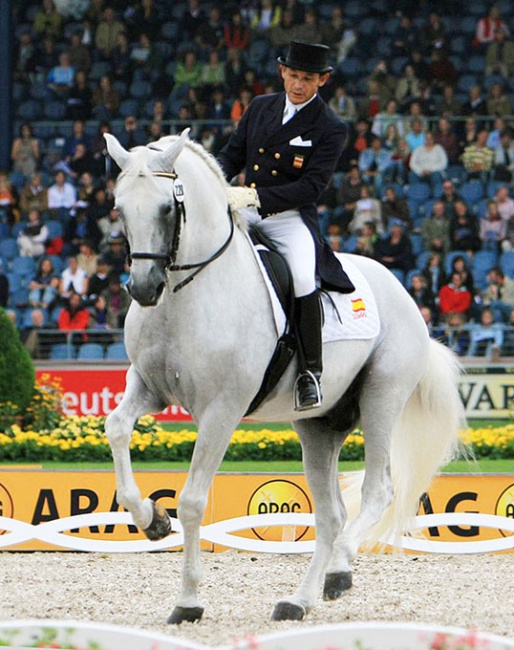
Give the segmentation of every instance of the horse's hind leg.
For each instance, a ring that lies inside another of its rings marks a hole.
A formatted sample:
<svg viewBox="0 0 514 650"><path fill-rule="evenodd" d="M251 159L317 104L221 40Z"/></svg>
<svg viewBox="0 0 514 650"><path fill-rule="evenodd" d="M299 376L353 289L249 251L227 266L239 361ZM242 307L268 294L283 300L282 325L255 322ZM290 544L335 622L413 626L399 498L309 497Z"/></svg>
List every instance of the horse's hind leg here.
<svg viewBox="0 0 514 650"><path fill-rule="evenodd" d="M158 402L153 398L137 371L132 365L127 374L126 388L123 398L118 406L107 418L105 424L105 431L112 451L117 483L117 501L131 513L134 523L146 533L147 537L154 540L163 538L169 534L171 530L169 517L163 508L155 504L149 498L143 501L132 471L129 447L134 425L139 417L150 412L158 412L166 406Z"/></svg>
<svg viewBox="0 0 514 650"><path fill-rule="evenodd" d="M352 583L351 565L357 554L359 548L366 539L372 527L380 521L384 512L393 499L393 490L391 478L390 455L392 430L401 415L409 395L409 390L406 386L406 382L400 387L394 377L377 372L369 374L371 378L363 389L360 402L362 427L365 434L365 449L366 467L361 491L362 495L360 513L339 535L334 546L334 552L327 573L324 594L326 600L339 597ZM333 589L330 584L336 574L344 579L340 589ZM395 373L401 374L401 369L395 368Z"/></svg>
<svg viewBox="0 0 514 650"><path fill-rule="evenodd" d="M314 502L316 515L316 545L312 560L304 580L292 596L277 603L272 615L273 620L301 620L308 611L313 608L319 597L328 564L332 555L334 543L345 522L346 515L342 503L337 479L339 454L345 434L337 433L330 429L319 419L296 421L294 425L299 434L303 450L303 460L306 476Z"/></svg>

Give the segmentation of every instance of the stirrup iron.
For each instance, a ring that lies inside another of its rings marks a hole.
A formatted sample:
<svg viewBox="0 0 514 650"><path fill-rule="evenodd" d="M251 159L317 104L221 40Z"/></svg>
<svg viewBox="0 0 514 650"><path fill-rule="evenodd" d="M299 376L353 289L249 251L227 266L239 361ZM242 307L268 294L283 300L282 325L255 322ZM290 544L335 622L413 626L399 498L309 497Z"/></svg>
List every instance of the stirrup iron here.
<svg viewBox="0 0 514 650"><path fill-rule="evenodd" d="M293 387L294 405L294 411L304 411L321 407L322 403L322 397L320 384L319 380L313 372L307 369L298 374ZM310 378L315 389L316 393L316 401L310 404L304 405L301 404L298 387L300 381L306 376Z"/></svg>

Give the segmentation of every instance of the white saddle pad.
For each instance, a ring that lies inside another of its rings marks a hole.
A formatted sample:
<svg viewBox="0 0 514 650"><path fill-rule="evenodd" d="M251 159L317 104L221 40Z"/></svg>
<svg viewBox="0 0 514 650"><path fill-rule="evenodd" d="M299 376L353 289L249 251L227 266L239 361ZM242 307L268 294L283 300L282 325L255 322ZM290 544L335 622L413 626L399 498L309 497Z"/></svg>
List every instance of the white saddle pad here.
<svg viewBox="0 0 514 650"><path fill-rule="evenodd" d="M324 309L324 322L322 335L324 343L343 340L368 340L377 337L380 331L380 321L376 302L368 282L363 274L352 262L345 258L344 263L344 269L357 289L348 295L330 291L330 298L322 292L322 301ZM269 292L278 336L282 335L286 326L286 318L271 282L258 253L258 248L252 248Z"/></svg>

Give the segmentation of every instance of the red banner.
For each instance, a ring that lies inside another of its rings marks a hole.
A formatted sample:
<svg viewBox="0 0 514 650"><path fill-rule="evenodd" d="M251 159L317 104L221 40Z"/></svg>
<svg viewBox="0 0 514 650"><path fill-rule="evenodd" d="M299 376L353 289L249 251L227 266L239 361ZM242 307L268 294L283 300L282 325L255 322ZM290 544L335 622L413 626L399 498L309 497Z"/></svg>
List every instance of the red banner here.
<svg viewBox="0 0 514 650"><path fill-rule="evenodd" d="M64 410L67 415L85 415L106 416L113 411L122 399L125 387L126 368L96 368L85 368L63 369L59 368L45 369L38 369L36 373L37 379L40 380L43 374L60 379L66 403ZM170 406L159 414L155 414L157 419L163 421L191 421L191 417L182 407Z"/></svg>

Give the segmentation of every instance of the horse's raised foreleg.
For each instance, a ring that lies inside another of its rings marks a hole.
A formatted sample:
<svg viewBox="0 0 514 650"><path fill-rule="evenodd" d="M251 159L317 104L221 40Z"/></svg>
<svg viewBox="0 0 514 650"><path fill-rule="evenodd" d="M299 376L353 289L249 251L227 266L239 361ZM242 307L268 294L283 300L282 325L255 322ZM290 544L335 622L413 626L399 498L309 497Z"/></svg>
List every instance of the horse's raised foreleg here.
<svg viewBox="0 0 514 650"><path fill-rule="evenodd" d="M296 592L290 597L277 602L272 615L273 620L301 620L308 611L314 607L319 597L328 564L332 555L334 543L345 522L345 512L340 499L337 478L339 453L345 435L327 429L320 419L297 421L294 425L300 435L303 451L303 461L307 480L314 501L316 516L316 545L312 560L306 575Z"/></svg>
<svg viewBox="0 0 514 650"><path fill-rule="evenodd" d="M184 535L184 546L181 589L174 609L168 620L169 624L179 624L184 621L191 622L201 619L204 609L198 598L198 589L202 574L200 552L200 537L199 532L207 502L210 485L227 449L231 436L240 419L239 415L232 423L228 421L225 412L216 411L202 417L198 426L198 434L187 480L179 497L178 515L183 527Z"/></svg>
<svg viewBox="0 0 514 650"><path fill-rule="evenodd" d="M126 387L123 398L120 403L107 418L105 424L105 431L111 448L116 475L117 489L117 501L131 513L134 523L146 533L148 538L153 540L161 539L169 534L171 530L169 517L163 508L149 499L143 501L132 471L129 447L134 425L139 417L150 412L158 412L166 406L156 402L155 398L151 395L139 374L132 365L127 374Z"/></svg>

